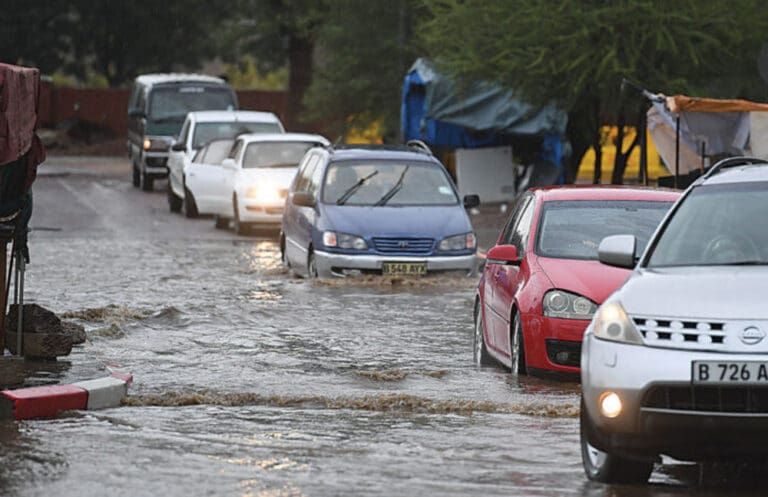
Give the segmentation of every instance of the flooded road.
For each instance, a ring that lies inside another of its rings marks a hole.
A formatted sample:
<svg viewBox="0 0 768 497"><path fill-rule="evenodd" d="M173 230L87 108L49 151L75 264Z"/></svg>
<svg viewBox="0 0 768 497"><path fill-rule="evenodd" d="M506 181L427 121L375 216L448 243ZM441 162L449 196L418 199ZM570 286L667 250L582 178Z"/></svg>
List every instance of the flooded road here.
<svg viewBox="0 0 768 497"><path fill-rule="evenodd" d="M54 420L0 423L0 494L26 496L189 496L482 495L573 496L722 495L723 482L715 475L699 486L699 466L674 465L655 472L650 487L616 487L588 484L581 469L578 440L578 385L532 379L519 380L500 368L476 369L472 364L471 310L475 281L467 278L311 282L293 277L280 268L277 244L272 238L245 238L214 229L212 219L192 220L168 213L164 193L144 194L130 187L127 167L86 167L82 163L52 160L37 183L26 297L86 326L89 339L66 360L42 366L27 384L76 381L100 375L111 365L133 372L135 381L124 407L103 411L72 413ZM724 481L726 486L742 481L741 474Z"/></svg>

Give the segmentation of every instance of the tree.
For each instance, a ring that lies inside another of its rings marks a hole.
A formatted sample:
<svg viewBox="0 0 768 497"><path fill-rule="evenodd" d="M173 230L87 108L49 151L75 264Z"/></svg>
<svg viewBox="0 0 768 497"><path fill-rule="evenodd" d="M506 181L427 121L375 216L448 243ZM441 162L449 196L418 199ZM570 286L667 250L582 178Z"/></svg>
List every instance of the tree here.
<svg viewBox="0 0 768 497"><path fill-rule="evenodd" d="M0 16L0 62L33 66L38 68L45 73L50 73L59 68L67 55L69 45L66 34L73 26L73 21L68 10L62 8L60 1L37 1L32 3L27 0L3 0Z"/></svg>
<svg viewBox="0 0 768 497"><path fill-rule="evenodd" d="M396 0L385 2L370 2L359 0L335 0L330 3L324 22L317 32L318 59L312 84L305 98L309 118L326 121L332 118L338 132L342 133L351 127L365 129L375 122L387 141L398 139L399 129L400 94L403 76L418 54L414 46L414 23L419 9L415 0Z"/></svg>
<svg viewBox="0 0 768 497"><path fill-rule="evenodd" d="M430 16L423 26L425 42L439 63L462 80L489 79L520 90L533 102L555 101L569 113L568 135L574 150L570 168L572 177L584 152L592 145L599 159L600 129L605 122L617 125L619 132L613 182L620 182L631 148L624 147L623 130L625 125L638 124L645 110L638 98L621 91L620 81L625 77L642 83L650 89L670 93L701 93L710 96L753 96L764 87L757 78L756 61L768 22L761 0L681 0L674 2L659 0L544 0L425 0Z"/></svg>
<svg viewBox="0 0 768 497"><path fill-rule="evenodd" d="M251 55L258 61L261 71L269 72L288 64L288 102L285 120L288 128L302 128L303 98L312 81L314 65L316 34L326 15L327 7L325 0L240 0L232 10L238 14L227 22L223 31L226 31L220 45L227 49L228 60L238 60L244 55Z"/></svg>
<svg viewBox="0 0 768 497"><path fill-rule="evenodd" d="M71 34L72 58L67 67L82 79L89 70L94 70L105 77L111 86L121 85L140 72L169 71L175 68L195 67L205 58L213 55L212 27L222 20L229 4L222 0L178 0L163 2L151 0L73 0L70 5L76 27Z"/></svg>

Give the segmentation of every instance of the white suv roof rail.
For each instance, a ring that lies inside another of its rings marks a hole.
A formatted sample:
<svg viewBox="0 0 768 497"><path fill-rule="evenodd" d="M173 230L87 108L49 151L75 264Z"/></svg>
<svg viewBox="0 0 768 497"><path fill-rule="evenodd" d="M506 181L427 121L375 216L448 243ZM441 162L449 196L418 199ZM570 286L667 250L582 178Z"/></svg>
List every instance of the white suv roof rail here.
<svg viewBox="0 0 768 497"><path fill-rule="evenodd" d="M730 157L720 160L707 170L703 177L705 179L713 176L725 169L746 165L768 165L768 160L754 157L742 156L736 156L734 157Z"/></svg>

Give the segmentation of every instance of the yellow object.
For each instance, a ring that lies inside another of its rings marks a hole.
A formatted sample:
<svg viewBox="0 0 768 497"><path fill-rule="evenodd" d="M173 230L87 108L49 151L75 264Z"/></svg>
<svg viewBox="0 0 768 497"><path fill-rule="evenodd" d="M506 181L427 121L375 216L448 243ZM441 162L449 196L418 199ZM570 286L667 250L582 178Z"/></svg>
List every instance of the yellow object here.
<svg viewBox="0 0 768 497"><path fill-rule="evenodd" d="M603 139L602 154L601 183L610 183L616 151L614 144L618 133L618 128L614 126L604 126L602 130ZM652 140L648 134L647 138L648 148L648 176L650 181L655 182L659 176L666 176L671 174L663 164ZM583 157L580 164L577 180L578 183L592 183L594 175L594 162L595 156L594 151L591 147ZM639 176L640 152L639 143L629 157L624 176L624 183L637 183ZM635 127L625 127L624 150L631 144L635 137L636 131Z"/></svg>
<svg viewBox="0 0 768 497"><path fill-rule="evenodd" d="M381 127L381 120L374 120L368 124L365 128L355 127L351 128L347 133L345 137L345 142L349 144L382 144L383 142Z"/></svg>

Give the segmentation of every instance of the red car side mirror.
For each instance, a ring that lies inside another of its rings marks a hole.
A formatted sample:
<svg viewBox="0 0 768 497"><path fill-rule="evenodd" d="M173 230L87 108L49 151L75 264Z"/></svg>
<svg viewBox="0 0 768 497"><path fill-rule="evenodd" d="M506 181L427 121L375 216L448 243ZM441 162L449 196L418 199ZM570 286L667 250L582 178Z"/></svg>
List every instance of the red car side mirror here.
<svg viewBox="0 0 768 497"><path fill-rule="evenodd" d="M515 265L520 263L520 260L517 247L513 245L498 245L487 251L486 264Z"/></svg>

